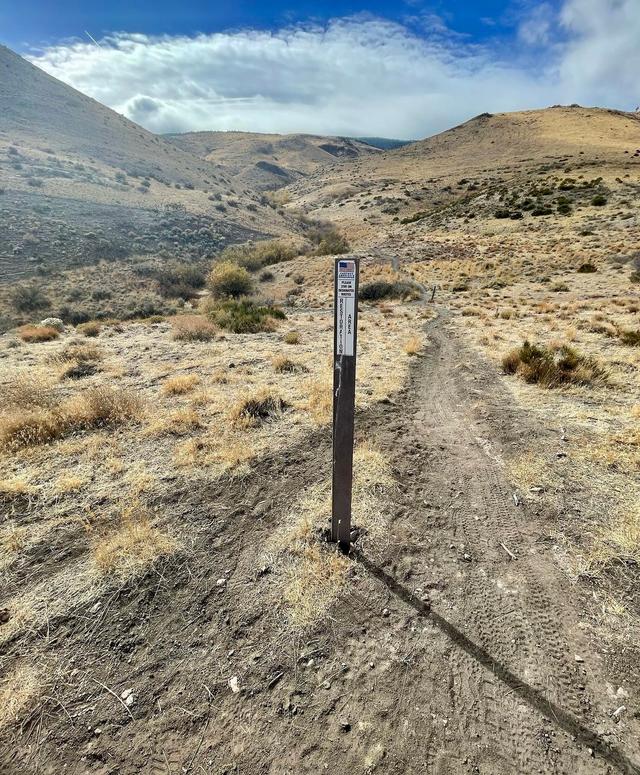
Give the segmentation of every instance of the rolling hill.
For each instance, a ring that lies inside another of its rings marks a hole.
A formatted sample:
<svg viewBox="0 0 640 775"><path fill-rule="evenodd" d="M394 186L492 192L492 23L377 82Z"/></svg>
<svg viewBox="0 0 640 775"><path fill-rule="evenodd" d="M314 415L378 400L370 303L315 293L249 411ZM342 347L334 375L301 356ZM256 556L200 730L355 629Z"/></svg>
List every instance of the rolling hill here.
<svg viewBox="0 0 640 775"><path fill-rule="evenodd" d="M239 185L255 190L265 190L279 188L308 175L321 167L358 158L377 155L380 151L367 143L355 139L299 134L281 135L230 131L226 132L201 132L167 135L167 139L177 146L214 164L218 170L228 175Z"/></svg>
<svg viewBox="0 0 640 775"><path fill-rule="evenodd" d="M575 179L575 183L567 182L567 186L580 185L581 178L602 179L603 185L622 189L635 186L640 163L640 114L608 109L558 106L546 109L492 115L483 114L449 130L409 145L373 156L354 159L340 166L318 170L308 178L289 187L293 206L304 208L308 213L342 223L359 235L370 237L380 229L402 231L402 221L423 220L426 213L440 219L456 207L474 215L473 211L487 207L499 190L544 179L551 175Z"/></svg>

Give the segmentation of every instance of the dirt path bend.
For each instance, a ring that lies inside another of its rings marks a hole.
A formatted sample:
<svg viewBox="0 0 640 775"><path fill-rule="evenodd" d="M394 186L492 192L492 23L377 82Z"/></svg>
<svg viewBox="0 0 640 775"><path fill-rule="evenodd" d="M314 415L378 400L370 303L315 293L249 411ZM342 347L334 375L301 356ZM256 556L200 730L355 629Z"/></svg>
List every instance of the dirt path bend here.
<svg viewBox="0 0 640 775"><path fill-rule="evenodd" d="M184 773L264 775L335 772L432 775L639 775L640 735L636 687L626 685L628 710L615 720L621 676L607 675L599 647L582 627L584 600L554 562L543 519L514 502L502 458L539 441L548 444L557 430L539 427L513 406L494 368L464 346L443 314L428 325L429 344L414 365L408 386L390 403L381 403L357 416L357 436L385 452L400 486L384 495L390 531L387 543L356 548L346 591L312 631L292 633L281 610L282 594L271 573L262 571L265 543L290 516L300 492L330 475L330 433L325 428L295 447L259 460L247 480L218 481L199 493L177 487L173 501L162 505L193 536L189 552L106 600L102 608L72 611L68 619L13 646L16 653L27 654L58 677L18 730L5 730L0 741L0 771L10 773L118 775ZM103 686L118 694L132 687L137 701L129 712ZM231 691L228 681L237 675L240 692Z"/></svg>

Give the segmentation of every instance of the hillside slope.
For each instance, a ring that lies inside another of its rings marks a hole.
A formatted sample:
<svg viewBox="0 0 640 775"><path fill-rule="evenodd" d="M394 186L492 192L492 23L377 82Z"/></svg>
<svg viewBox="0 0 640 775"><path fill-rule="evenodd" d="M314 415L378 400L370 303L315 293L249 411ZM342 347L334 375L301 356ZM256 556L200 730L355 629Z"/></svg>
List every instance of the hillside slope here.
<svg viewBox="0 0 640 775"><path fill-rule="evenodd" d="M478 116L463 124L424 140L368 158L360 158L330 169L321 169L289 188L294 206L323 217L347 224L353 234L371 237L371 225L402 232L401 222L410 219L422 220L425 213L441 214L459 206L473 218L475 209L502 195L513 184L523 187L535 181L540 183L555 174L557 186L562 184L561 178L573 176L575 186L581 185L581 179L601 179L602 186L622 191L634 185L640 165L640 114L598 108L555 107L541 110Z"/></svg>
<svg viewBox="0 0 640 775"><path fill-rule="evenodd" d="M5 47L0 49L0 282L21 278L38 267L62 266L138 253L152 253L164 250L172 254L199 257L211 255L227 242L288 231L287 221L256 194L237 192L231 180L207 162L146 130L38 69Z"/></svg>
<svg viewBox="0 0 640 775"><path fill-rule="evenodd" d="M347 138L297 134L284 135L240 132L195 132L166 136L177 146L214 164L219 170L224 171L236 181L238 185L260 190L279 188L311 173L320 167L358 158L378 155L379 150L366 143Z"/></svg>

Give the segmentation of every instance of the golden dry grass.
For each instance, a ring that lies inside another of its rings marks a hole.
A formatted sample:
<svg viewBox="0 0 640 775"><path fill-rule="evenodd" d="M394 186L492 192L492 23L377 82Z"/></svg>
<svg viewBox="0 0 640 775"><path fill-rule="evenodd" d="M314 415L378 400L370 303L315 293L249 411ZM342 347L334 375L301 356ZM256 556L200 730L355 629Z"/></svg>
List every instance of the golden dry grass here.
<svg viewBox="0 0 640 775"><path fill-rule="evenodd" d="M162 390L165 395L181 395L191 391L200 383L200 378L194 374L190 374L188 375L180 375L170 378L163 383Z"/></svg>
<svg viewBox="0 0 640 775"><path fill-rule="evenodd" d="M201 429L203 425L201 418L196 410L192 407L186 407L167 414L162 414L156 417L145 430L146 435L159 437L167 435L180 436L186 436L197 430Z"/></svg>
<svg viewBox="0 0 640 775"><path fill-rule="evenodd" d="M328 379L323 380L313 380L308 382L307 391L307 408L314 423L318 425L323 425L331 421L332 417L332 393L333 389L332 384Z"/></svg>
<svg viewBox="0 0 640 775"><path fill-rule="evenodd" d="M423 346L421 339L417 336L413 336L405 342L404 346L404 350L407 355L413 356L418 355L421 351Z"/></svg>
<svg viewBox="0 0 640 775"><path fill-rule="evenodd" d="M51 406L32 406L24 408L15 405L0 418L0 449L12 451L25 447L48 443L80 431L116 425L126 421L139 418L142 412L142 402L136 395L127 391L121 391L105 386L89 389L72 397Z"/></svg>
<svg viewBox="0 0 640 775"><path fill-rule="evenodd" d="M25 661L20 661L16 667L4 674L0 680L0 728L17 722L40 693L41 687L41 678L37 669Z"/></svg>
<svg viewBox="0 0 640 775"><path fill-rule="evenodd" d="M173 537L154 526L150 516L140 504L135 502L124 508L121 514L121 524L116 530L102 537L94 543L92 554L94 564L100 574L111 574L123 579L138 575L146 570L161 557L174 553L178 548L178 543Z"/></svg>
<svg viewBox="0 0 640 775"><path fill-rule="evenodd" d="M320 530L330 525L331 503L331 481L325 480L307 489L296 504L283 529L276 534L272 543L274 554L271 561L275 566L275 580L281 590L285 613L291 627L295 629L304 629L312 625L325 615L344 588L351 562L348 558L338 552L336 546L324 544L320 538ZM364 540L371 549L380 546L385 539L387 524L382 504L385 492L397 486L382 452L367 444L356 446L354 454L353 507L352 524L364 531Z"/></svg>
<svg viewBox="0 0 640 775"><path fill-rule="evenodd" d="M22 477L14 477L12 478L0 479L0 496L7 498L17 497L32 494L35 490L29 481Z"/></svg>

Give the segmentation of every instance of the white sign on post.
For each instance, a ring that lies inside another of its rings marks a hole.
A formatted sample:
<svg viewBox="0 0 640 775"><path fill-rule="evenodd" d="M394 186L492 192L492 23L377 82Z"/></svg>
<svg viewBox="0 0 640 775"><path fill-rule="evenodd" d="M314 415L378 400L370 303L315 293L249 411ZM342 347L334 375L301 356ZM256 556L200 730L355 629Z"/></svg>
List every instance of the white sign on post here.
<svg viewBox="0 0 640 775"><path fill-rule="evenodd" d="M354 260L339 260L337 278L337 355L354 356L354 328L356 297L356 266Z"/></svg>

